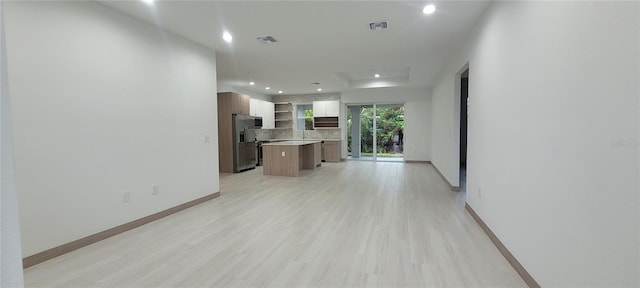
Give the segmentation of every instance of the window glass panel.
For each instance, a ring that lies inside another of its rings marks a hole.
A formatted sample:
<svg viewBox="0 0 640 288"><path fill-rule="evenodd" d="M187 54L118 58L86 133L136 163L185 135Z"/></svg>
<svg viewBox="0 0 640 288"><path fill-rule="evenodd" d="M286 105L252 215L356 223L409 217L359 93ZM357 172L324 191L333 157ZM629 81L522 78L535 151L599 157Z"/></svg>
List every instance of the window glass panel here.
<svg viewBox="0 0 640 288"><path fill-rule="evenodd" d="M297 105L296 118L296 124L297 130L313 130L313 105L311 104L305 104L301 105Z"/></svg>

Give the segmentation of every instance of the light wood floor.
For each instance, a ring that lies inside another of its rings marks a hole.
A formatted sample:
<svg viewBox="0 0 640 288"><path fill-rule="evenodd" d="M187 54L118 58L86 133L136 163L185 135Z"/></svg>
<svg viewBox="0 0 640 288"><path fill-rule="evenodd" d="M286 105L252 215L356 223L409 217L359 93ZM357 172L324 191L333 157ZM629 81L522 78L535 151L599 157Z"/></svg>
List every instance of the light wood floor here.
<svg viewBox="0 0 640 288"><path fill-rule="evenodd" d="M255 287L260 286L287 287L372 287L479 286L526 287L524 283L464 209L464 194L450 191L432 166L425 164L413 164L353 161L344 163L325 163L315 172L305 171L302 177L263 176L261 168L239 174L221 175L221 197L163 219L37 265L25 270L25 282L28 287L202 287Z"/></svg>

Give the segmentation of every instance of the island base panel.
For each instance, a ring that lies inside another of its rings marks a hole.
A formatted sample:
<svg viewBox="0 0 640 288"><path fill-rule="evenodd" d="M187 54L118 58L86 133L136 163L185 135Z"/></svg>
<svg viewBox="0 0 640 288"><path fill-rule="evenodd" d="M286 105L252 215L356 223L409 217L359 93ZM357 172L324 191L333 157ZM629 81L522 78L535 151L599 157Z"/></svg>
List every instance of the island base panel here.
<svg viewBox="0 0 640 288"><path fill-rule="evenodd" d="M263 174L266 175L291 176L299 176L300 164L300 151L299 146L263 146Z"/></svg>

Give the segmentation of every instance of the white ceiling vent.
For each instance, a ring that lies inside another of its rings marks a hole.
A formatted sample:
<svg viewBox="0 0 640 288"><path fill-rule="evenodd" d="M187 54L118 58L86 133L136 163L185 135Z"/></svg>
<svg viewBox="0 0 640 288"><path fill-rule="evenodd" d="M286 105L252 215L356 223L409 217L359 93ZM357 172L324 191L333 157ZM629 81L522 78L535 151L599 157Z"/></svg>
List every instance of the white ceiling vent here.
<svg viewBox="0 0 640 288"><path fill-rule="evenodd" d="M263 37L257 37L256 39L260 41L260 42L264 44L268 44L278 42L273 36L265 36Z"/></svg>
<svg viewBox="0 0 640 288"><path fill-rule="evenodd" d="M369 26L370 30L380 30L387 29L388 27L388 21L376 21L378 22L373 22L369 23Z"/></svg>

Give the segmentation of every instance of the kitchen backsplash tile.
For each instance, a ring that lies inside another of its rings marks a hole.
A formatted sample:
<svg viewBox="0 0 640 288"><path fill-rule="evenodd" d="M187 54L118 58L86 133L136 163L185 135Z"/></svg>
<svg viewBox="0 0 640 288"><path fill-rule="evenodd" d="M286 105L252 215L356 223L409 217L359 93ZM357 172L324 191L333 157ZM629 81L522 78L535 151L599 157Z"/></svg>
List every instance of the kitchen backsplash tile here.
<svg viewBox="0 0 640 288"><path fill-rule="evenodd" d="M259 140L263 140L272 139L273 137L272 135L274 130L268 129L257 129L256 132L256 138Z"/></svg>
<svg viewBox="0 0 640 288"><path fill-rule="evenodd" d="M341 139L341 131L340 127L335 129L310 130L300 131L296 131L288 129L282 129L272 130L271 139Z"/></svg>

